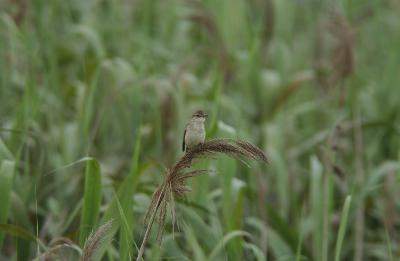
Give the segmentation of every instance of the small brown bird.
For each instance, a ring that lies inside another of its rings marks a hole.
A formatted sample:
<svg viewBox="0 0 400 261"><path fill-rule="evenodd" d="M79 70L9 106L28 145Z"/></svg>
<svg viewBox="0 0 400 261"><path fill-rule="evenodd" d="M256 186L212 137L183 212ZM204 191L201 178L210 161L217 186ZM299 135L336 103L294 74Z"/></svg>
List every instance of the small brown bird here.
<svg viewBox="0 0 400 261"><path fill-rule="evenodd" d="M197 145L204 142L206 133L204 124L205 120L208 115L201 110L198 110L193 114L191 119L190 120L186 125L183 137L182 150L186 152L187 150L192 148Z"/></svg>

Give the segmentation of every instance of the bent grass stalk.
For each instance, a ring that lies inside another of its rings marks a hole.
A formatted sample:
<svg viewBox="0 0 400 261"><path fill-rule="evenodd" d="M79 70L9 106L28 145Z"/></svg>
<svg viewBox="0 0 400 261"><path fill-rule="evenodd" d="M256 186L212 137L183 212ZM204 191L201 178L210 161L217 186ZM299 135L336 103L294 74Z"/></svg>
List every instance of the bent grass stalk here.
<svg viewBox="0 0 400 261"><path fill-rule="evenodd" d="M198 176L208 172L205 170L196 170L185 172L183 171L190 167L195 159L206 158L212 156L213 154L220 153L239 159L251 159L268 163L267 158L263 151L250 143L245 141L228 139L212 139L193 148L185 153L171 168L167 170L167 174L162 182L154 192L149 206L144 219L144 224L148 223L136 261L138 261L142 259L150 231L154 223L156 217L158 214L158 225L157 240L161 243L163 229L165 224L165 219L168 205L174 203L174 195L181 196L191 191L184 183L187 178ZM172 223L175 224L175 209L172 209Z"/></svg>

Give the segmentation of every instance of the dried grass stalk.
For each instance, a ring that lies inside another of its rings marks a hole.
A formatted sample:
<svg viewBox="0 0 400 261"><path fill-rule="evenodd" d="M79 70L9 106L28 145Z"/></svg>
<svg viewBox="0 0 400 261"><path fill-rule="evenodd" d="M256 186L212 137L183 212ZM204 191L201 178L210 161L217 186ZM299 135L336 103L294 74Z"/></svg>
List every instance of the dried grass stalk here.
<svg viewBox="0 0 400 261"><path fill-rule="evenodd" d="M70 256L72 252L68 252L68 251L75 250L77 255L78 251L77 250L78 248L70 239L62 237L61 237L52 241L48 247L45 252L40 255L39 255L32 261L44 261L59 260L61 261L66 260L70 260L72 256Z"/></svg>
<svg viewBox="0 0 400 261"><path fill-rule="evenodd" d="M174 206L174 196L181 197L191 190L185 183L186 179L207 173L207 170L195 170L187 172L186 169L192 166L194 160L202 158L207 158L215 154L220 153L239 159L251 159L268 163L267 158L263 151L250 143L246 141L227 139L211 139L193 148L185 153L172 167L167 170L167 174L164 178L163 182L159 185L153 194L152 198L144 219L144 223L147 226L143 240L136 260L141 260L144 252L144 248L148 238L149 233L157 215L158 215L158 224L157 241L161 242L166 216L168 205ZM173 227L175 224L175 209L173 207L171 211Z"/></svg>
<svg viewBox="0 0 400 261"><path fill-rule="evenodd" d="M194 0L184 0L187 4L195 13L189 16L189 19L201 27L205 29L208 35L210 40L212 41L210 46L211 47L212 54L218 58L219 65L224 75L224 80L229 81L233 76L233 67L230 61L229 57L229 53L226 45L220 30L219 30L217 22L215 18L202 1Z"/></svg>
<svg viewBox="0 0 400 261"><path fill-rule="evenodd" d="M316 68L319 73L317 79L320 85L328 88L336 85L352 74L354 67L354 35L350 23L341 11L334 7L320 19L317 33L316 44L315 62Z"/></svg>
<svg viewBox="0 0 400 261"><path fill-rule="evenodd" d="M110 220L104 224L99 227L96 231L91 233L89 237L86 241L83 250L82 254L81 261L84 261L99 260L99 255L101 258L101 254L97 254L103 250L101 249L107 241L107 238L110 237L110 233L109 233L112 228L113 224L113 220Z"/></svg>

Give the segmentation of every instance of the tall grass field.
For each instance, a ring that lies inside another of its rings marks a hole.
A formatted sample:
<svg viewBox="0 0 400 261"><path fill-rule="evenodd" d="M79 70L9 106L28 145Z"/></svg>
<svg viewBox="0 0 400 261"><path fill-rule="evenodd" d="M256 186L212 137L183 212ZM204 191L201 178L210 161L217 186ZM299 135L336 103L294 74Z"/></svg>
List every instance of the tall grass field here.
<svg viewBox="0 0 400 261"><path fill-rule="evenodd" d="M224 260L329 261L400 260L400 0L130 0L0 0L0 261L49 260L174 260L215 261ZM207 112L205 143L182 153L182 139L186 124L197 109Z"/></svg>

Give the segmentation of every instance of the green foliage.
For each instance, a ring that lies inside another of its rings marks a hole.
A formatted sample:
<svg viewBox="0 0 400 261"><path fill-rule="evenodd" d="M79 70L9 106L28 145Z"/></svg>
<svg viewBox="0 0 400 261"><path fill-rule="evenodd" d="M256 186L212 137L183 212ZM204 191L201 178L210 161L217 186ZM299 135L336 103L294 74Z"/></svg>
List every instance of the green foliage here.
<svg viewBox="0 0 400 261"><path fill-rule="evenodd" d="M0 213L0 224L2 224L7 223L11 197L13 182L14 174L15 162L7 160L2 160L0 164L0 191L2 191L0 199L0 206L1 204ZM4 237L4 233L0 231L0 248L2 245Z"/></svg>
<svg viewBox="0 0 400 261"><path fill-rule="evenodd" d="M94 228L98 218L100 203L101 205L101 178L100 167L98 163L95 159L88 159L86 163L84 186L83 203L81 212L80 231L80 245L83 246L86 240L91 232Z"/></svg>
<svg viewBox="0 0 400 261"><path fill-rule="evenodd" d="M22 228L21 227L10 224L0 224L0 230L13 236L19 238L26 240L30 240L37 243L38 245L39 246L44 249L46 247L43 243L38 240L36 236L27 231Z"/></svg>
<svg viewBox="0 0 400 261"><path fill-rule="evenodd" d="M182 155L180 147L184 126L194 110L203 109L208 113L207 138L238 138L255 144L268 154L269 165L236 160L221 156L194 162L195 168L209 170L209 174L191 178L187 185L191 190L186 198L175 198L177 226L172 225L172 212L167 210L163 241L157 246L155 224L145 248L144 260L180 259L185 260L343 260L398 260L400 256L399 228L400 144L400 96L398 92L400 60L400 6L396 0L378 1L312 1L274 0L256 1L234 0L204 0L70 1L21 0L0 2L0 260L32 260L54 255L76 256L83 253L96 260L130 260L135 258L146 227L142 222L153 192L162 181L165 170Z"/></svg>
<svg viewBox="0 0 400 261"><path fill-rule="evenodd" d="M335 261L339 261L340 259L341 250L345 234L346 228L348 221L348 217L350 209L351 201L351 196L347 196L344 204L343 209L341 216L339 230L338 232L336 245L335 252Z"/></svg>

